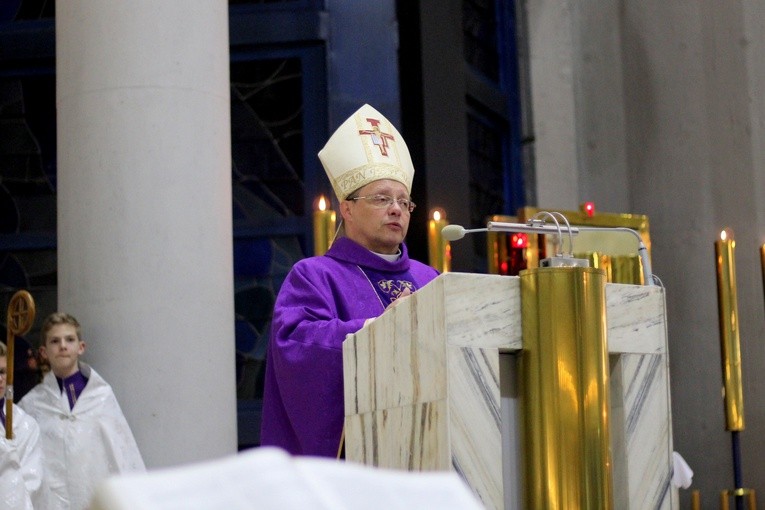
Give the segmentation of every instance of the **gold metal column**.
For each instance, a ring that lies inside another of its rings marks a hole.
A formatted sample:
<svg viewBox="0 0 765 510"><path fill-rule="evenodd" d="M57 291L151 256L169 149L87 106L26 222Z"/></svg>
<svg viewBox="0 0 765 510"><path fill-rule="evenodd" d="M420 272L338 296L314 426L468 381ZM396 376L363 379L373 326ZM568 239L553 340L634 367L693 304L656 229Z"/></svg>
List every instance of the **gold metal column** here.
<svg viewBox="0 0 765 510"><path fill-rule="evenodd" d="M745 429L741 356L737 296L735 257L735 241L727 230L723 232L727 235L721 235L722 239L715 242L715 247L717 267L717 281L720 339L725 412L726 416L726 431L741 431Z"/></svg>
<svg viewBox="0 0 765 510"><path fill-rule="evenodd" d="M577 267L541 267L520 272L523 343L519 373L523 414L524 476L524 500L526 509L613 509L613 488L609 430L608 360L606 338L605 294L606 275L602 269Z"/></svg>

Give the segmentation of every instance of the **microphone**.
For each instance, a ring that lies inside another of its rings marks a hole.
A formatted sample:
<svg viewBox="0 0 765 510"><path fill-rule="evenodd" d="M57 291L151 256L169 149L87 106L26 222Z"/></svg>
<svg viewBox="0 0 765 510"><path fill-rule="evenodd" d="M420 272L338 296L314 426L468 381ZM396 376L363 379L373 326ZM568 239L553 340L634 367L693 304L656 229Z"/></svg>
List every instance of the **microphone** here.
<svg viewBox="0 0 765 510"><path fill-rule="evenodd" d="M482 232L512 232L542 234L557 234L559 245L562 245L562 234L567 233L569 237L569 244L573 252L573 236L583 231L624 232L633 234L638 239L638 252L643 270L644 281L647 286L655 285L654 277L651 271L651 266L646 247L639 233L632 229L625 227L609 227L571 226L561 213L551 213L544 211L539 213L527 223L510 223L489 221L486 228L466 229L460 225L451 224L444 227L441 232L444 239L448 241L455 241L463 238L467 233ZM559 252L556 257L560 258L561 262L566 261L566 265L580 260ZM555 224L550 226L542 220L536 218L542 214L550 216ZM556 215L564 219L565 225L561 225L555 217ZM553 259L546 259L553 265L557 265Z"/></svg>
<svg viewBox="0 0 765 510"><path fill-rule="evenodd" d="M444 239L448 241L455 241L461 239L468 233L487 231L489 229L485 228L471 229L466 229L459 225L451 224L446 226L442 229L441 233Z"/></svg>
<svg viewBox="0 0 765 510"><path fill-rule="evenodd" d="M529 224L500 222L489 221L486 228L466 229L460 225L452 224L445 226L441 232L445 240L449 241L453 241L461 239L468 233L481 232L514 232L544 234L555 234L568 233L574 235L579 234L579 228L575 227L567 227L534 223Z"/></svg>

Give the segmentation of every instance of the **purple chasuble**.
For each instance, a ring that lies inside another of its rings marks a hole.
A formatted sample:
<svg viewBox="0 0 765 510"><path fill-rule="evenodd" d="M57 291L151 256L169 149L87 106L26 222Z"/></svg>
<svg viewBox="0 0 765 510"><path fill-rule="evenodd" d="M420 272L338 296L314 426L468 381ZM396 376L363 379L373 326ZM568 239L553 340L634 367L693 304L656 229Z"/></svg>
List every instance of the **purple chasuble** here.
<svg viewBox="0 0 765 510"><path fill-rule="evenodd" d="M65 378L55 377L60 390L66 392L69 402L70 410L72 410L77 400L81 394L87 383L88 379L83 375L81 371L79 371L74 374Z"/></svg>
<svg viewBox="0 0 765 510"><path fill-rule="evenodd" d="M342 343L347 335L361 329L367 319L377 317L407 287L413 293L438 276L438 272L431 267L409 258L406 246L401 244L401 257L393 262L389 262L344 236L336 240L325 255L303 259L295 264L282 285L275 304L267 355L260 445L281 447L293 454L333 457L337 455L342 430L344 413L343 398Z"/></svg>
<svg viewBox="0 0 765 510"><path fill-rule="evenodd" d="M0 399L0 422L5 426L6 419L5 410L5 398L1 398L3 399Z"/></svg>

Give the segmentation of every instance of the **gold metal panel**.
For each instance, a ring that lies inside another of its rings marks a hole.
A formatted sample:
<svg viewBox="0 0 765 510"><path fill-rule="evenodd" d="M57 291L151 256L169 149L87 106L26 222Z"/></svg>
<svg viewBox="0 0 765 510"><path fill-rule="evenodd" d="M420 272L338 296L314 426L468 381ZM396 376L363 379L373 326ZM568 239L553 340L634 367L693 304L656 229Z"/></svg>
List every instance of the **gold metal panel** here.
<svg viewBox="0 0 765 510"><path fill-rule="evenodd" d="M602 269L575 267L545 267L525 270L520 273L522 322L524 348L520 356L519 380L523 413L524 502L527 509L613 509L613 483L609 436L609 390L606 333L605 294L606 275Z"/></svg>
<svg viewBox="0 0 765 510"><path fill-rule="evenodd" d="M574 253L574 257L589 260L590 267L603 269L606 273L607 281L611 283L616 283L642 285L645 283L643 273L641 269L640 257L637 254L633 255L609 255L598 252L588 252L584 253Z"/></svg>
<svg viewBox="0 0 765 510"><path fill-rule="evenodd" d="M603 227L625 227L630 228L638 232L641 236L646 247L650 251L649 221L646 215L596 212L593 216L589 216L581 211L576 211L564 210L559 212L565 216L571 225L581 225ZM530 207L525 207L518 210L518 221L524 222L543 210L538 208Z"/></svg>
<svg viewBox="0 0 765 510"><path fill-rule="evenodd" d="M634 236L625 233L621 242L616 239L616 234L592 233L582 233L575 238L574 249L576 257L589 259L593 267L601 267L605 270L609 282L618 283L645 284L637 251L637 244ZM596 212L592 217L581 211L559 211L574 226L607 227L626 227L638 232L650 256L651 246L648 217L644 215ZM530 236L528 251L538 253L552 252L543 245L550 236ZM518 210L518 216L512 221L526 222L544 209L525 207ZM538 267L538 259L533 261L527 258L529 268ZM596 262L595 257L600 257L600 263Z"/></svg>

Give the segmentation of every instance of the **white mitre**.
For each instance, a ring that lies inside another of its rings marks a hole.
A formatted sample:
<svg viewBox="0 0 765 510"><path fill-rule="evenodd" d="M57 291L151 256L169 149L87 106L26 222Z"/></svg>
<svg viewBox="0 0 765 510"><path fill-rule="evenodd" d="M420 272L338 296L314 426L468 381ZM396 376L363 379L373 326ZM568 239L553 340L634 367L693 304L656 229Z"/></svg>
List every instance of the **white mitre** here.
<svg viewBox="0 0 765 510"><path fill-rule="evenodd" d="M365 104L346 120L335 132L318 155L339 201L345 200L349 194L371 182L382 179L388 179L400 182L405 185L410 195L414 171L412 160L406 144L398 131L383 115L372 107Z"/></svg>

